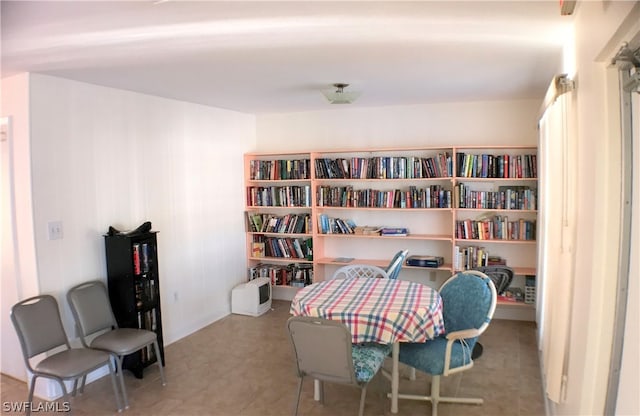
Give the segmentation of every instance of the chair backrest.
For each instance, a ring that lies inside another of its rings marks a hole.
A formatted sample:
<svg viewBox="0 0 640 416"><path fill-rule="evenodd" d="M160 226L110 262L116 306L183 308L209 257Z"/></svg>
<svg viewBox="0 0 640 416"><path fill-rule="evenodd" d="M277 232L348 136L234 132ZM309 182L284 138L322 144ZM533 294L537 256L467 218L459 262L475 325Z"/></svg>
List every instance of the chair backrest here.
<svg viewBox="0 0 640 416"><path fill-rule="evenodd" d="M443 305L443 311L444 325L447 332L473 328L484 331L492 318L496 307L497 297L495 286L489 277L479 271L469 270L454 275L445 282L439 290ZM476 338L466 340L470 347L474 346Z"/></svg>
<svg viewBox="0 0 640 416"><path fill-rule="evenodd" d="M505 266L484 266L482 267L478 267L474 269L479 271L487 275L492 281L496 289L497 294L499 295L503 294L505 290L509 287L512 281L514 274L513 270L509 267Z"/></svg>
<svg viewBox="0 0 640 416"><path fill-rule="evenodd" d="M407 257L409 250L402 250L397 252L386 269L386 271L390 279L397 279L398 276L406 257Z"/></svg>
<svg viewBox="0 0 640 416"><path fill-rule="evenodd" d="M29 359L37 355L48 351L59 346L64 345L69 349L70 347L60 316L58 304L55 298L50 295L40 295L23 300L14 305L10 312L11 319L17 333L22 348L23 354L27 367L32 371Z"/></svg>
<svg viewBox="0 0 640 416"><path fill-rule="evenodd" d="M386 271L378 266L365 264L352 264L350 265L343 266L337 269L332 276L331 279L350 278L387 278L389 277Z"/></svg>
<svg viewBox="0 0 640 416"><path fill-rule="evenodd" d="M341 322L319 318L295 316L290 318L287 322L287 326L294 353L299 378L307 375L322 381L357 385L352 355L352 338L348 328Z"/></svg>
<svg viewBox="0 0 640 416"><path fill-rule="evenodd" d="M83 343L85 337L101 330L116 328L117 324L110 303L106 287L102 281L90 281L75 286L68 291L67 298Z"/></svg>

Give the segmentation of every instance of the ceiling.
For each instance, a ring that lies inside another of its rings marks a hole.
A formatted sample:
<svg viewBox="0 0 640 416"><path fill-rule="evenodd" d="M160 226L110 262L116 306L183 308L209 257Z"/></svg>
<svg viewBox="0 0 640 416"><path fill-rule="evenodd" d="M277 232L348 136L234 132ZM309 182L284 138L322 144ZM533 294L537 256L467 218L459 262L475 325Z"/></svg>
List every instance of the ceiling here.
<svg viewBox="0 0 640 416"><path fill-rule="evenodd" d="M551 78L560 72L563 42L567 37L572 17L560 15L559 1L421 1L415 2L271 1L184 1L176 0L96 2L18 1L1 1L2 77L28 71L249 113L291 112L377 106L410 105L425 103L543 98ZM319 92L338 82L352 84L347 90L362 91L360 98L353 104L331 105Z"/></svg>

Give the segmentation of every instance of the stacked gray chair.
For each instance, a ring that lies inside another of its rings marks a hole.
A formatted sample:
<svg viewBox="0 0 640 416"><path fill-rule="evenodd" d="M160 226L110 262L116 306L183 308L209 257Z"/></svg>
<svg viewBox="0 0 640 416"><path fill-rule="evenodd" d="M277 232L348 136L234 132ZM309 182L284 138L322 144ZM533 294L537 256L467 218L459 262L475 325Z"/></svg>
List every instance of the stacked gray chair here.
<svg viewBox="0 0 640 416"><path fill-rule="evenodd" d="M36 381L40 377L53 379L60 385L63 395L63 403L68 403L69 395L64 381L73 381L74 385L72 395L76 395L78 378L84 379L86 375L102 367L108 366L116 400L118 411L122 411L115 375L115 370L109 353L85 348L71 348L60 317L58 304L55 298L49 295L41 295L26 299L14 305L11 310L11 319L17 333L21 346L26 367L32 375L28 396L28 404L32 403ZM30 360L34 357L62 346L63 350L48 356L33 366ZM27 407L26 414L31 415L31 407Z"/></svg>
<svg viewBox="0 0 640 416"><path fill-rule="evenodd" d="M153 344L161 379L162 385L166 385L163 368L163 364L156 333L150 330L131 328L119 328L111 308L106 287L101 281L90 281L76 286L69 290L67 296L76 324L81 341L85 347L109 352L116 358L117 368L123 395L125 408L129 407L122 369L122 363L124 356L131 354ZM89 342L87 338L96 333L101 333Z"/></svg>

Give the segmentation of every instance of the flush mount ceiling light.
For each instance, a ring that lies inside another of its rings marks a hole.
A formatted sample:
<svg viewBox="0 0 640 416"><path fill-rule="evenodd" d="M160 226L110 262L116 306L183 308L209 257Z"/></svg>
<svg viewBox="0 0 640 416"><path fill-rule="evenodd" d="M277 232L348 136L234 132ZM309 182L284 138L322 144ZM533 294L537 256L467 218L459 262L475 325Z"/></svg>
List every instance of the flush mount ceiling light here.
<svg viewBox="0 0 640 416"><path fill-rule="evenodd" d="M332 86L336 89L324 90L323 89L322 93L327 99L331 104L349 104L353 102L360 96L361 92L349 91L343 90L350 85L349 84L343 83L336 83Z"/></svg>

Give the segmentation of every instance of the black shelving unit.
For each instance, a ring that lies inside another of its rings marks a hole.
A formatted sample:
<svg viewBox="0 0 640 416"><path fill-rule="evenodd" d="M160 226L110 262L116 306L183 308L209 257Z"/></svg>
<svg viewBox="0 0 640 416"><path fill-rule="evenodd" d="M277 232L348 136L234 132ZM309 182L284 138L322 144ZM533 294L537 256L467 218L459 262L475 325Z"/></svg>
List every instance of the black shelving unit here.
<svg viewBox="0 0 640 416"><path fill-rule="evenodd" d="M114 314L118 325L123 328L140 328L154 331L157 335L162 361L165 365L162 329L158 264L157 242L156 231L132 233L118 233L105 235L106 260L109 296ZM144 349L127 356L123 359L123 368L130 370L138 378L142 378L144 368L156 362L157 358L152 347L145 347Z"/></svg>

